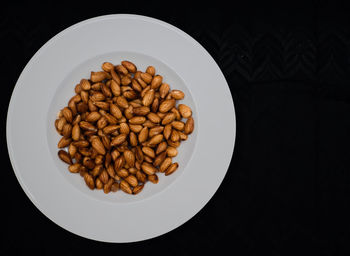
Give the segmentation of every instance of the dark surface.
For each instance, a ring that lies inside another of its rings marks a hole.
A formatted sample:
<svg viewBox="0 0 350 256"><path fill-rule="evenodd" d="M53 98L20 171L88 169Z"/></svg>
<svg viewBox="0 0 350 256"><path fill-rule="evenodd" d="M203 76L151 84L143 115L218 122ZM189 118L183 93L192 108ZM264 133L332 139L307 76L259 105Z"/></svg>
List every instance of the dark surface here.
<svg viewBox="0 0 350 256"><path fill-rule="evenodd" d="M55 3L35 5L33 3L3 7L0 13L1 60L2 74L1 94L3 154L2 169L2 210L5 214L2 226L1 255L11 255L32 253L51 255L58 253L62 255L78 255L83 251L96 255L110 253L121 255L122 251L140 255L152 255L158 252L168 255L191 255L202 248L211 254L225 248L239 255L330 255L349 255L349 230L350 160L349 155L350 133L350 36L349 9L340 3L326 4L315 1L289 4L283 3L271 5L246 3L246 6L236 4L227 7L211 3L207 6L189 6L170 4L171 8L146 0L142 5L129 3L84 3L85 7ZM220 188L211 200L194 218L175 230L160 237L142 242L127 244L111 244L96 242L73 235L53 223L37 210L24 193L16 179L7 156L5 131L6 113L12 90L20 73L34 53L49 39L67 27L88 18L111 13L133 13L154 17L175 25L193 37L207 49L221 68L229 84L235 105L237 122L237 135L234 153L229 170Z"/></svg>

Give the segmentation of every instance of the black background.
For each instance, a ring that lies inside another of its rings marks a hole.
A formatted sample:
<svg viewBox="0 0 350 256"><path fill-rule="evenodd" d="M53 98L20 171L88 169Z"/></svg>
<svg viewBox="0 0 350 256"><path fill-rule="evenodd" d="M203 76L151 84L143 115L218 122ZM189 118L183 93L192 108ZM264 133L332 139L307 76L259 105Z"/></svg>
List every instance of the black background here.
<svg viewBox="0 0 350 256"><path fill-rule="evenodd" d="M344 4L337 2L308 1L287 3L282 1L267 5L266 1L251 3L244 1L225 6L216 2L193 6L170 2L157 3L150 1L138 3L116 1L78 4L56 2L50 3L10 4L2 7L0 16L1 108L3 112L2 123L2 207L3 217L1 255L15 255L33 253L41 255L67 255L124 253L143 255L152 255L158 252L168 255L192 255L203 248L209 253L219 253L223 248L240 255L341 255L349 255L349 230L350 160L349 155L350 133L350 11ZM5 130L7 108L13 88L20 73L35 52L48 40L63 29L88 18L112 13L127 13L140 14L160 19L178 27L193 37L206 48L221 68L228 82L235 105L237 122L237 134L234 152L229 171L217 192L207 205L192 219L172 232L150 240L127 244L112 244L97 242L73 235L53 223L37 210L24 193L14 175L7 154Z"/></svg>

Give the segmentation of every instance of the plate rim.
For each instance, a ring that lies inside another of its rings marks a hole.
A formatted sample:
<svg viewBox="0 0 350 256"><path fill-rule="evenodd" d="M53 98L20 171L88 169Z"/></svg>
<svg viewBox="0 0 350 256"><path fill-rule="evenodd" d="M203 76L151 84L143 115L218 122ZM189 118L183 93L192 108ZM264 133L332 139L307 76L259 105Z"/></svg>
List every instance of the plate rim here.
<svg viewBox="0 0 350 256"><path fill-rule="evenodd" d="M6 137L8 152L11 164L16 177L22 189L30 200L41 213L51 221L61 228L62 228L74 234L91 240L116 243L112 241L99 240L94 238L84 236L62 226L45 213L41 205L32 194L29 189L20 177L14 154L14 149L11 142L12 131L10 129L10 125L12 121L12 116L11 114L14 110L14 99L18 91L18 83L21 79L28 71L35 60L39 58L43 51L59 38L64 36L67 33L82 25L86 25L98 21L102 21L106 19L123 18L130 18L155 23L173 31L174 32L185 38L195 46L200 48L217 66L227 86L227 88L230 93L230 99L233 109L233 138L232 149L230 153L231 157L226 168L225 173L222 179L212 195L208 198L199 210L193 215L180 224L164 233L137 241L141 241L151 239L165 234L179 227L188 221L200 212L214 196L220 186L226 175L233 158L236 140L236 114L232 94L230 88L224 75L218 64L217 64L215 60L209 53L199 42L182 30L167 22L155 18L142 15L132 14L126 14L111 14L98 16L83 20L72 25L62 30L45 42L35 53L26 64L19 76L13 89L8 106L6 122Z"/></svg>

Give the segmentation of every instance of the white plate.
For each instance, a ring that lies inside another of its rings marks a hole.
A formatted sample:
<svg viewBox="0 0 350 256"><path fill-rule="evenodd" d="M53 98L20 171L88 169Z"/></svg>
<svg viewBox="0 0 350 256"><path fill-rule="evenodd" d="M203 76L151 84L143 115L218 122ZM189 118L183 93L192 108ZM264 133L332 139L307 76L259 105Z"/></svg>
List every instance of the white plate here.
<svg viewBox="0 0 350 256"><path fill-rule="evenodd" d="M31 59L19 77L11 98L7 120L7 144L12 165L18 180L26 194L39 210L55 223L69 231L81 236L96 240L110 242L130 242L144 240L161 235L179 226L191 218L208 202L220 185L228 168L233 152L236 131L234 107L230 91L223 75L216 63L204 48L186 33L167 23L148 17L133 15L107 15L83 21L64 30L47 42ZM157 71L172 88L183 90L187 97L182 101L192 107L195 123L195 132L179 147L179 155L173 160L179 162L179 169L171 176L160 175L159 184L147 183L142 193L134 196L120 192L107 194L96 190L92 191L88 189L80 175L69 173L65 164L57 158L57 144L59 137L54 128L54 122L57 112L67 104L69 98L73 95L75 86L82 77L89 77L89 71L100 69L101 62L107 61L117 63L125 59L132 60L142 71L149 65L155 66Z"/></svg>

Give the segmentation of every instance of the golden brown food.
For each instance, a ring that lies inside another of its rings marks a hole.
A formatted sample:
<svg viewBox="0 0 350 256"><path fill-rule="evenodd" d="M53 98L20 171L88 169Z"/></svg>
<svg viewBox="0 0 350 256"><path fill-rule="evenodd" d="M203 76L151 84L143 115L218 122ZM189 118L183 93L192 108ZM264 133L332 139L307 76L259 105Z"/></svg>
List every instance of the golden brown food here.
<svg viewBox="0 0 350 256"><path fill-rule="evenodd" d="M79 173L90 189L103 189L104 193L123 191L129 194L137 194L141 192L147 180L156 185L159 180L158 176L162 173L167 176L175 172L179 166L178 162L173 163L172 159L181 151L179 147L182 140L187 140L189 135L194 131L194 120L191 108L184 104L176 104L185 97L184 91L172 90L161 75L156 73L155 67L149 65L145 72L139 71L134 63L125 60L116 66L110 62L102 62L102 71L91 72L90 78L83 78L74 88L75 94L60 112L54 124L57 131L62 137L58 142L58 157L68 165L68 170L72 173Z"/></svg>

